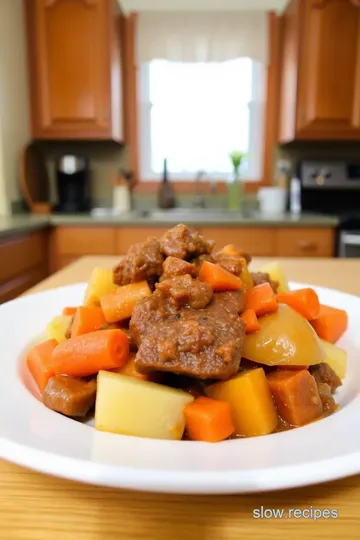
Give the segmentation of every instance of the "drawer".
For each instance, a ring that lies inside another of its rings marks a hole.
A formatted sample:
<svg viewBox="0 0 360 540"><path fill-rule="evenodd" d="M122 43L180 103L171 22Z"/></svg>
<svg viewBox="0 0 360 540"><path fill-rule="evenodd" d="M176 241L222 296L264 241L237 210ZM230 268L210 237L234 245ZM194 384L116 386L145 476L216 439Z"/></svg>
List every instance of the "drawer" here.
<svg viewBox="0 0 360 540"><path fill-rule="evenodd" d="M55 250L58 255L75 255L79 256L92 255L113 255L115 251L115 229L107 227L58 227L55 231L54 237L55 245Z"/></svg>
<svg viewBox="0 0 360 540"><path fill-rule="evenodd" d="M329 228L296 228L288 229L284 228L277 231L276 246L276 255L280 257L332 257L334 254L334 247L335 237L334 230Z"/></svg>
<svg viewBox="0 0 360 540"><path fill-rule="evenodd" d="M215 241L215 250L222 248L225 244L234 244L240 249L248 253L252 256L272 256L275 248L275 239L276 233L274 229L257 228L225 227L202 227L201 231L204 236Z"/></svg>
<svg viewBox="0 0 360 540"><path fill-rule="evenodd" d="M47 265L47 232L34 232L29 234L13 237L0 242L0 258L5 264L0 265L0 284L14 278L13 277L41 264Z"/></svg>
<svg viewBox="0 0 360 540"><path fill-rule="evenodd" d="M147 237L153 236L158 237L162 236L170 227L124 227L116 230L115 253L121 255L125 254L131 245L141 242L145 241Z"/></svg>
<svg viewBox="0 0 360 540"><path fill-rule="evenodd" d="M18 275L12 279L0 285L0 304L13 299L20 295L30 288L34 286L44 279L48 276L47 265L41 265L26 271Z"/></svg>

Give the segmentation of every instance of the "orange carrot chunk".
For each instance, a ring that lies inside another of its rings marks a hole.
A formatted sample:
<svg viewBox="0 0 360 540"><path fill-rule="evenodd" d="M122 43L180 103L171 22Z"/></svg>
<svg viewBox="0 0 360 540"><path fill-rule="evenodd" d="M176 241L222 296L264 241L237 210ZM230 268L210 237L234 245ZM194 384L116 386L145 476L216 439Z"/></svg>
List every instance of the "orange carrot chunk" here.
<svg viewBox="0 0 360 540"><path fill-rule="evenodd" d="M101 327L107 323L101 307L95 306L87 307L89 306L81 306L77 308L74 316L72 325L71 330L71 338L101 329Z"/></svg>
<svg viewBox="0 0 360 540"><path fill-rule="evenodd" d="M256 314L254 309L250 308L251 309L246 309L241 315L241 319L242 319L245 325L245 333L248 334L259 330L260 329L260 325Z"/></svg>
<svg viewBox="0 0 360 540"><path fill-rule="evenodd" d="M202 265L199 272L199 278L200 280L209 284L215 292L228 291L238 290L242 288L242 282L240 278L229 272L220 266L211 262L205 261Z"/></svg>
<svg viewBox="0 0 360 540"><path fill-rule="evenodd" d="M224 401L219 401L205 397L199 397L184 408L184 411L187 433L192 440L208 442L219 442L229 437L235 430L231 415L230 405Z"/></svg>
<svg viewBox="0 0 360 540"><path fill-rule="evenodd" d="M143 281L118 287L116 290L105 295L100 298L100 304L107 322L111 323L116 322L130 318L138 301L145 297L150 296L152 293L147 281Z"/></svg>
<svg viewBox="0 0 360 540"><path fill-rule="evenodd" d="M71 316L75 315L76 312L78 308L76 307L65 307L62 312L62 315L65 316Z"/></svg>
<svg viewBox="0 0 360 540"><path fill-rule="evenodd" d="M313 289L309 288L304 288L298 290L282 293L277 294L277 302L285 304L292 308L300 314L309 321L315 319L319 315L320 309L320 305L317 293Z"/></svg>
<svg viewBox="0 0 360 540"><path fill-rule="evenodd" d="M246 292L246 309L253 309L258 317L271 313L276 312L278 308L278 304L275 293L269 283L268 282L256 286Z"/></svg>
<svg viewBox="0 0 360 540"><path fill-rule="evenodd" d="M348 316L346 311L339 309L323 305L321 305L319 313L315 319L311 321L312 325L319 337L331 343L336 343L348 328Z"/></svg>
<svg viewBox="0 0 360 540"><path fill-rule="evenodd" d="M39 344L33 347L27 352L26 361L28 368L34 379L40 391L43 392L50 378L54 377L54 373L52 367L52 354L58 344L55 339L50 339Z"/></svg>
<svg viewBox="0 0 360 540"><path fill-rule="evenodd" d="M320 418L323 412L323 408L317 385L313 376L306 370L299 371L289 370L277 370L267 375L267 377L270 387L279 415L288 423L295 426L301 426Z"/></svg>
<svg viewBox="0 0 360 540"><path fill-rule="evenodd" d="M51 366L55 374L63 374L76 377L85 377L96 373L101 370L110 370L124 366L126 364L129 354L129 344L128 339L123 331L119 329L108 329L84 334L70 339L58 345L53 352Z"/></svg>

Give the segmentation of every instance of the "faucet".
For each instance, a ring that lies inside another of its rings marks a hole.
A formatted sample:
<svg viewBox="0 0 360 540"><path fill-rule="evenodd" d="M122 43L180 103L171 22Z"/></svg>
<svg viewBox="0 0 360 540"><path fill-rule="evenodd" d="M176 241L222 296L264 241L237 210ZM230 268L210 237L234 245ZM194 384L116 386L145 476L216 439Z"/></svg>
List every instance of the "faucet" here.
<svg viewBox="0 0 360 540"><path fill-rule="evenodd" d="M205 201L203 193L201 191L201 179L206 175L205 171L199 171L196 176L194 181L195 183L195 196L193 202L193 207L196 208L205 208Z"/></svg>

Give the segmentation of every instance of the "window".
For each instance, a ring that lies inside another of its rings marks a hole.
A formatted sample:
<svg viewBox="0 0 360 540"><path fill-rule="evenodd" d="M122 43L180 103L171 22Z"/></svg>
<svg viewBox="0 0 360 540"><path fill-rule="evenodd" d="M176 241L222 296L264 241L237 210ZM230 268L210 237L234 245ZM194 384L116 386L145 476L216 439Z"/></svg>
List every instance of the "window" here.
<svg viewBox="0 0 360 540"><path fill-rule="evenodd" d="M262 174L264 127L265 70L263 65L245 58L219 63L180 63L158 60L143 65L140 71L140 157L141 179L152 180L162 177L163 161L167 158L168 171L174 179L193 179L197 172L204 171L215 178L228 178L232 171L229 155L232 150L239 150L246 153L241 172L243 178L250 181L258 181Z"/></svg>

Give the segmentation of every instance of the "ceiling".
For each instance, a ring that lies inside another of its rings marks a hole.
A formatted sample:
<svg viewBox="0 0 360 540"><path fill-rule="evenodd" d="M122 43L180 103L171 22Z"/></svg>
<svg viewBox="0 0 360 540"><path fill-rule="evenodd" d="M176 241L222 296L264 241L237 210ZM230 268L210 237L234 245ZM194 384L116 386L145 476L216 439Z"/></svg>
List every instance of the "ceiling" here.
<svg viewBox="0 0 360 540"><path fill-rule="evenodd" d="M230 11L253 10L260 10L281 12L287 4L289 0L166 0L166 2L163 0L118 0L125 13L133 11L137 12L142 11L200 11L204 10L209 11Z"/></svg>

